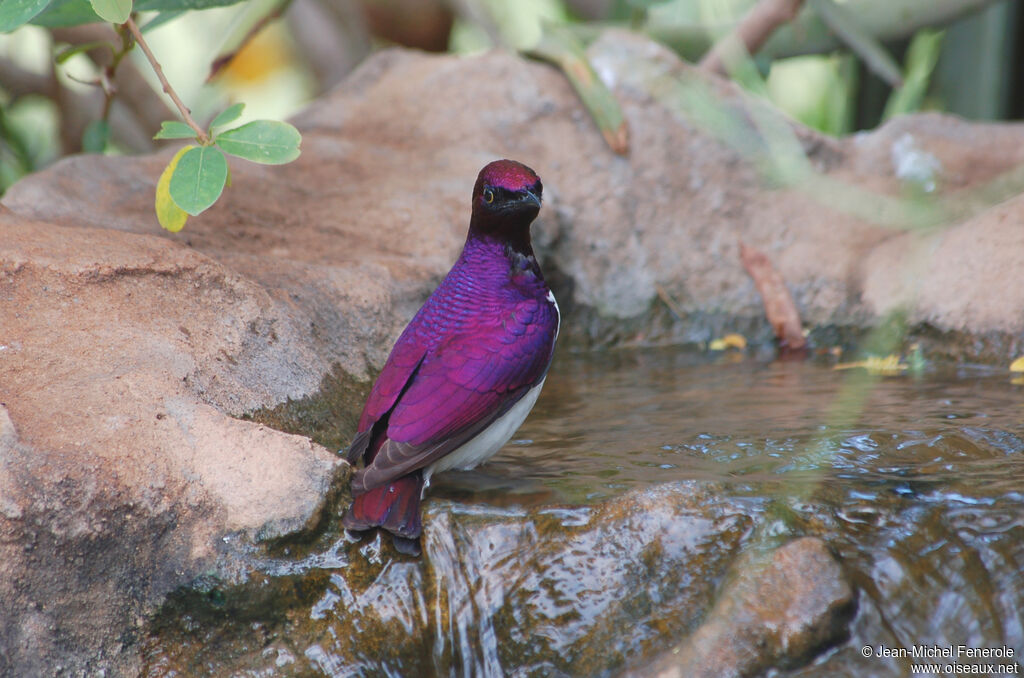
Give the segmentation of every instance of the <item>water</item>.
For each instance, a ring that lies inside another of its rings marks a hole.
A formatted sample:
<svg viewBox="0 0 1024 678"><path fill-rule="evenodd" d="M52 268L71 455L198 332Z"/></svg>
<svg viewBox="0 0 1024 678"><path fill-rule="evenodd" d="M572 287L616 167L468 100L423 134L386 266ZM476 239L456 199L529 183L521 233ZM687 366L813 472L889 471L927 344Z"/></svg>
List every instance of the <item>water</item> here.
<svg viewBox="0 0 1024 678"><path fill-rule="evenodd" d="M178 596L162 615L146 645L146 671L151 675L612 675L663 650L697 627L737 554L769 535L775 544L806 533L822 537L840 558L860 597L848 640L790 675L904 676L912 660L861 656L864 645L1008 648L1020 659L1024 646L1024 392L1002 372L975 368L871 379L812 363L759 363L749 359L661 350L559 356L534 412L514 439L492 462L476 471L439 475L429 493L423 560L399 557L379 540L357 543L343 536L302 557L264 558L246 586Z"/></svg>

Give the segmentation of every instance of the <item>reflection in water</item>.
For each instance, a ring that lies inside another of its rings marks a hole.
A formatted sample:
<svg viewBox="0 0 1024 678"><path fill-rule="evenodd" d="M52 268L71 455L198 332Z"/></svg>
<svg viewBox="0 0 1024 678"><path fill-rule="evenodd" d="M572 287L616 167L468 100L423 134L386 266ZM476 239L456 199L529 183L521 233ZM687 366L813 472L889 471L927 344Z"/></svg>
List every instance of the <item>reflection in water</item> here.
<svg viewBox="0 0 1024 678"><path fill-rule="evenodd" d="M489 464L475 471L438 476L427 499L423 560L402 558L379 539L358 543L345 537L305 558L268 560L247 585L222 592L183 595L162 617L146 649L149 674L338 675L609 675L671 644L698 625L728 567L759 525L780 520L780 541L802 533L822 536L841 558L861 596L849 641L793 675L904 676L911 660L862 657L862 645L1011 647L1018 660L1024 651L1024 438L1021 391L1001 375L968 371L882 379L872 385L859 419L840 429L826 426L843 377L825 367L798 363L713 363L707 357L664 350L559 357L535 410L513 442ZM783 521L772 507L787 506Z"/></svg>

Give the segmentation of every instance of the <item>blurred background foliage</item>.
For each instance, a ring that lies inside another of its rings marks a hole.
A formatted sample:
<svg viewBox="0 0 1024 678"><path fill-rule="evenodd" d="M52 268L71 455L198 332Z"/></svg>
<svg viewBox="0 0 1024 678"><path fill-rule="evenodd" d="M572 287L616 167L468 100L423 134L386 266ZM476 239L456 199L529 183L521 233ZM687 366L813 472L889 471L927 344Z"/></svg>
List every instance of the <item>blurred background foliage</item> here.
<svg viewBox="0 0 1024 678"><path fill-rule="evenodd" d="M246 102L243 120L286 117L338 83L373 51L398 44L435 52L470 53L498 46L533 52L552 26L582 44L610 25L643 32L696 62L755 6L756 0L270 0L136 0L137 21L170 82L201 124L234 102ZM801 14L774 33L750 59L726 69L741 85L809 126L836 136L874 127L893 115L922 110L943 110L975 119L1016 119L1024 115L1024 47L1019 39L1024 18L1017 2L1005 0L795 0ZM130 50L114 70L110 66L120 40L112 24L94 23L87 0L53 0L25 26L3 26L3 14L31 0L0 0L0 27L11 29L0 37L0 193L21 176L40 169L62 156L87 151L130 153L152 151L158 143L152 139L161 121L177 117L140 50ZM97 121L109 121L109 136L97 137Z"/></svg>

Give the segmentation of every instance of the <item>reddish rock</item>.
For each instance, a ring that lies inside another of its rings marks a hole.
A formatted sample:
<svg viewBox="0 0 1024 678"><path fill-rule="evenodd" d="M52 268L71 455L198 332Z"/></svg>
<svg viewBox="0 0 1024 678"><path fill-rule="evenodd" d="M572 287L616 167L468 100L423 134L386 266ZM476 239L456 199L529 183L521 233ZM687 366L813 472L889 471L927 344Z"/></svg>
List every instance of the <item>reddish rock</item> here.
<svg viewBox="0 0 1024 678"><path fill-rule="evenodd" d="M137 650L125 651L124 636L137 633L145 614L170 591L204 572L238 566L221 556L232 551L233 542L280 537L316 523L331 482L342 483L346 469L332 453L304 438L232 418L231 414L316 387L324 362L301 337L307 328L285 314L265 290L205 256L161 238L112 230L58 227L0 212L0 511L0 600L6 612L0 666L3 675L44 675L63 662L75 672L94 672L112 666L128 671Z"/></svg>

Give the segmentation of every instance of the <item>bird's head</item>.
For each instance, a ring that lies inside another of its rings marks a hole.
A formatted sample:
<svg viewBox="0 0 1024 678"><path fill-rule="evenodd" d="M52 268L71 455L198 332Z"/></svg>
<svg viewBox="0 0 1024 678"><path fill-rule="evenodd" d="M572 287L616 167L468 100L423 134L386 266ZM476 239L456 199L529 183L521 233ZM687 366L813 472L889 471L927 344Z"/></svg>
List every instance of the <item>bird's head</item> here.
<svg viewBox="0 0 1024 678"><path fill-rule="evenodd" d="M542 195L542 184L536 173L527 166L513 160L500 160L488 164L480 171L473 192L472 217L471 227L481 233L514 240L524 239L529 244L529 226L540 210Z"/></svg>

